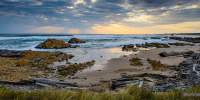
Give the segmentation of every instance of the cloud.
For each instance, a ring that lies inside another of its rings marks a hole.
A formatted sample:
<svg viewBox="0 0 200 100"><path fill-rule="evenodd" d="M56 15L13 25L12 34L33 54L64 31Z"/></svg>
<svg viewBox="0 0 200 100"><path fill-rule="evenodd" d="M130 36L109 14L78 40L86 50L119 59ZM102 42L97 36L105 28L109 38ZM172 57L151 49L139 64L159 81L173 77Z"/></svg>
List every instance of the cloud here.
<svg viewBox="0 0 200 100"><path fill-rule="evenodd" d="M147 27L149 26L159 28L158 26L168 25L191 22L200 21L200 0L0 0L0 25L0 30L5 30L1 26L5 26L4 23L6 19L10 26L15 25L15 22L19 22L21 26L22 30L27 26L35 26L33 27L42 26L61 26L70 28L74 27L78 29L88 29L92 26L96 31L102 30L94 28L96 27L100 28L100 26L105 25L102 23L111 23L115 22L114 24L108 24L108 28L104 28L113 33L114 30L108 29L110 27L117 28L122 27L128 30L128 31L120 28L121 32L129 33L130 32L143 32L143 30L138 28L142 26ZM51 28L57 30L62 30L56 27ZM135 31L130 31L133 27ZM7 28L8 31L13 29ZM153 28L148 29L152 31ZM116 24L116 22L120 23L121 24ZM30 24L24 24L28 22ZM174 32L175 30L170 29ZM132 26L137 26L136 28ZM79 33L76 29L77 33ZM85 31L81 31L81 33ZM192 31L195 32L196 30Z"/></svg>
<svg viewBox="0 0 200 100"><path fill-rule="evenodd" d="M186 22L175 24L160 25L148 26L141 27L133 26L126 25L118 23L112 24L114 23L110 24L104 25L106 24L100 25L96 25L92 26L90 30L89 31L90 33L107 34L148 34L152 33L156 34L165 33L187 33L196 32L200 32L200 25L199 27L200 21L197 22Z"/></svg>
<svg viewBox="0 0 200 100"><path fill-rule="evenodd" d="M66 32L64 27L54 26L41 26L43 27L38 27L31 30L30 32L33 33L65 33Z"/></svg>

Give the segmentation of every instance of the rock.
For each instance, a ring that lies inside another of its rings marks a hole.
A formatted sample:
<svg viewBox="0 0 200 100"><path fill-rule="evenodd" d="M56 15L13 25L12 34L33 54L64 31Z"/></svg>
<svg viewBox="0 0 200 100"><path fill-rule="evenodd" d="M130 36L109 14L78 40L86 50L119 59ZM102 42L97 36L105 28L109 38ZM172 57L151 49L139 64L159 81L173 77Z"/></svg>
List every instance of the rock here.
<svg viewBox="0 0 200 100"><path fill-rule="evenodd" d="M47 40L37 46L36 47L36 48L49 49L58 49L71 47L72 46L68 43L64 43L66 42L62 40L52 39L47 39Z"/></svg>
<svg viewBox="0 0 200 100"><path fill-rule="evenodd" d="M84 41L78 38L72 38L67 42L70 43L85 43L87 41Z"/></svg>
<svg viewBox="0 0 200 100"><path fill-rule="evenodd" d="M38 86L41 87L51 87L64 88L69 87L73 88L74 87L78 87L76 84L72 83L65 82L53 80L41 78L32 78L34 79L26 80L22 80L17 82L5 81L0 81L0 85L11 86L11 87L18 86L18 87L22 86L33 87L37 88Z"/></svg>
<svg viewBox="0 0 200 100"><path fill-rule="evenodd" d="M8 50L0 50L0 57L20 57L20 56L22 52L22 51Z"/></svg>
<svg viewBox="0 0 200 100"><path fill-rule="evenodd" d="M159 55L162 57L177 56L180 56L181 55L185 57L189 56L195 52L191 51L186 51L184 52L161 52Z"/></svg>
<svg viewBox="0 0 200 100"><path fill-rule="evenodd" d="M182 46L194 46L194 44L188 43L181 43L178 42L174 43L168 43L169 45Z"/></svg>
<svg viewBox="0 0 200 100"><path fill-rule="evenodd" d="M190 42L195 43L200 43L200 37L168 37L171 39L182 41Z"/></svg>
<svg viewBox="0 0 200 100"><path fill-rule="evenodd" d="M167 44L161 43L146 43L144 44L136 44L136 47L141 47L146 48L150 47L163 48L167 48L171 47Z"/></svg>
<svg viewBox="0 0 200 100"><path fill-rule="evenodd" d="M129 45L125 45L122 47L122 51L138 51L138 48L135 48L137 47L131 44Z"/></svg>

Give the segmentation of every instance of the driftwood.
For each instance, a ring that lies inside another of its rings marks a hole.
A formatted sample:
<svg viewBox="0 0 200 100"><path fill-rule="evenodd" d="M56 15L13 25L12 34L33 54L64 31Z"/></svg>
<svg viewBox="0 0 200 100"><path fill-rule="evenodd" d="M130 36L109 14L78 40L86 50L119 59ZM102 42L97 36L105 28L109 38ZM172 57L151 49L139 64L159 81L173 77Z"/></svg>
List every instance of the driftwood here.
<svg viewBox="0 0 200 100"><path fill-rule="evenodd" d="M4 81L0 81L0 85L6 85L21 86L33 86L48 87L56 87L60 88L63 87L61 88L70 87L78 87L76 84L64 82L57 81L46 79L39 78L35 78L31 80L24 80L16 82Z"/></svg>

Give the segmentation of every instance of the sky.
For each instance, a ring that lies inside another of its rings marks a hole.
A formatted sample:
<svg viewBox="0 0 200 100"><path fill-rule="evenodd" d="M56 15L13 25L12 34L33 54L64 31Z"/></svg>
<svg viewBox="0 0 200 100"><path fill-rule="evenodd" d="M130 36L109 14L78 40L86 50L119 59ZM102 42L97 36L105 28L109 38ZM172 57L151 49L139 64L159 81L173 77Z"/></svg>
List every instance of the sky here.
<svg viewBox="0 0 200 100"><path fill-rule="evenodd" d="M200 32L200 0L0 0L0 33L33 33L37 34L42 33L49 33L47 34L56 33L83 34L142 34L181 33L195 33Z"/></svg>

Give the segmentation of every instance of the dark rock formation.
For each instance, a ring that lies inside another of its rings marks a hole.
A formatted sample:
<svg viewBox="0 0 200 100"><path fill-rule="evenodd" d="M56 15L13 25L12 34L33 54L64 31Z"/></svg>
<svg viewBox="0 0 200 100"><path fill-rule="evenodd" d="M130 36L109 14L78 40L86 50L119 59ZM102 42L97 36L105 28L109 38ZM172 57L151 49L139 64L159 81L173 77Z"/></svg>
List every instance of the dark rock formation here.
<svg viewBox="0 0 200 100"><path fill-rule="evenodd" d="M178 42L174 43L168 43L169 45L182 46L194 46L194 44L188 43L181 43Z"/></svg>
<svg viewBox="0 0 200 100"><path fill-rule="evenodd" d="M47 40L37 46L36 47L36 48L49 49L58 49L71 47L72 46L68 43L64 43L66 42L62 40L51 39L47 39Z"/></svg>
<svg viewBox="0 0 200 100"><path fill-rule="evenodd" d="M120 77L122 78L111 80L111 89L116 89L122 87L124 87L131 84L136 86L150 89L154 91L167 91L173 89L184 89L188 87L195 86L200 84L200 53L196 53L190 54L193 52L189 52L190 55L186 58L188 59L184 61L179 65L177 70L177 74L171 75L166 75L151 73L144 73L132 75L124 75Z"/></svg>
<svg viewBox="0 0 200 100"><path fill-rule="evenodd" d="M53 80L40 78L32 78L34 79L26 80L22 80L17 82L5 81L0 81L0 85L2 86L6 86L14 88L15 87L21 87L23 86L35 88L49 87L64 88L68 87L68 88L72 87L70 88L78 87L76 84L72 83L71 83L60 81Z"/></svg>
<svg viewBox="0 0 200 100"><path fill-rule="evenodd" d="M168 37L171 39L182 41L190 42L195 43L200 43L200 37L192 38L194 37Z"/></svg>
<svg viewBox="0 0 200 100"><path fill-rule="evenodd" d="M22 52L22 51L8 50L0 50L0 57L20 57L20 56Z"/></svg>
<svg viewBox="0 0 200 100"><path fill-rule="evenodd" d="M136 44L137 47L141 47L146 48L150 47L163 48L167 48L171 47L167 44L161 43L146 43L144 44Z"/></svg>
<svg viewBox="0 0 200 100"><path fill-rule="evenodd" d="M125 45L122 47L122 51L138 51L138 47L137 49L136 46L132 45Z"/></svg>
<svg viewBox="0 0 200 100"><path fill-rule="evenodd" d="M191 51L186 51L184 52L161 52L159 55L162 57L177 56L180 56L181 55L185 57L189 56L195 52Z"/></svg>
<svg viewBox="0 0 200 100"><path fill-rule="evenodd" d="M84 41L78 38L72 38L67 42L70 43L85 43L87 41Z"/></svg>

